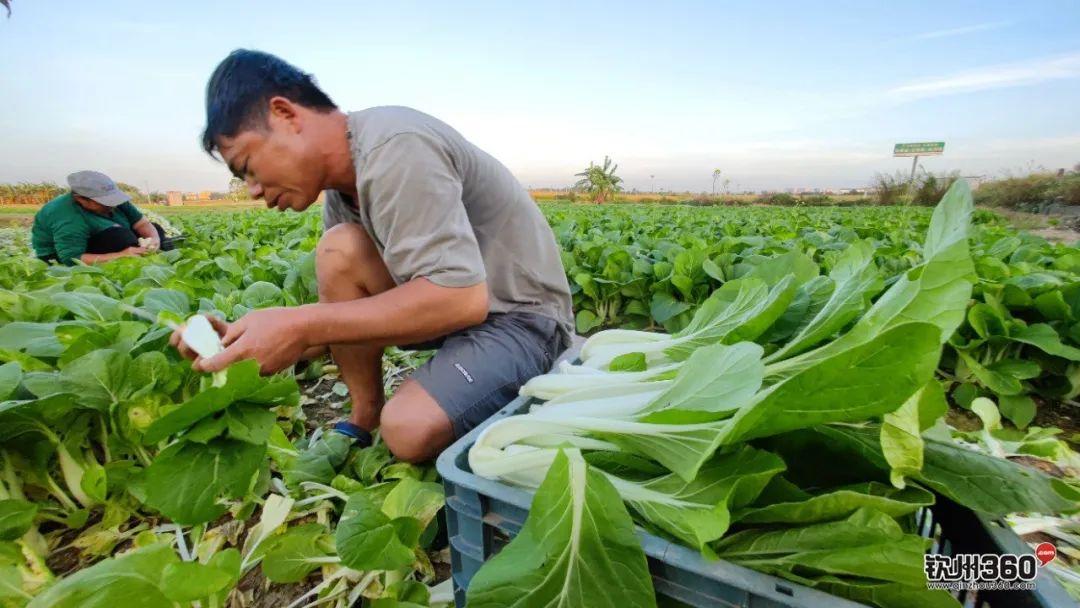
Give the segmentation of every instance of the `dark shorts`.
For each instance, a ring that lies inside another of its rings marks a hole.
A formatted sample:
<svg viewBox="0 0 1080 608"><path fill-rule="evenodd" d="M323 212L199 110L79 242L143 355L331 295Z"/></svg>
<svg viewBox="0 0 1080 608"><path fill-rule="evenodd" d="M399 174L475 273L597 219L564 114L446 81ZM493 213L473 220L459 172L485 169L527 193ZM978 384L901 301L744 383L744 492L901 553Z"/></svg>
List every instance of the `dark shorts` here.
<svg viewBox="0 0 1080 608"><path fill-rule="evenodd" d="M509 313L492 313L483 323L454 333L432 342L401 347L413 350L437 348L435 355L411 375L436 401L451 420L456 438L460 437L517 397L519 388L531 378L549 371L564 346L555 320L534 313L513 312Z"/></svg>

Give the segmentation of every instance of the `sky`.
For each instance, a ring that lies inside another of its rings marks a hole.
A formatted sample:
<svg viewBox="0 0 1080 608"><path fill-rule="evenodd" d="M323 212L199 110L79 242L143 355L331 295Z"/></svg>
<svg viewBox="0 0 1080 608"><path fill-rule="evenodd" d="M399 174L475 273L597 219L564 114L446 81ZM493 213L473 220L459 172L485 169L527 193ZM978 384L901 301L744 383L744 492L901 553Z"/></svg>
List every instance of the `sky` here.
<svg viewBox="0 0 1080 608"><path fill-rule="evenodd" d="M945 155L919 161L927 171L991 177L1080 164L1080 1L737 2L343 2L79 0L12 0L12 16L0 19L0 100L0 182L61 181L72 171L91 168L149 190L225 190L229 171L199 149L205 82L216 64L234 48L254 48L274 53L310 73L339 106L350 111L378 105L407 105L438 117L502 161L528 187L565 187L590 162L612 156L628 189L708 191L716 168L731 190L855 187L867 184L876 172L910 171L910 159L891 157L896 142L946 141Z"/></svg>

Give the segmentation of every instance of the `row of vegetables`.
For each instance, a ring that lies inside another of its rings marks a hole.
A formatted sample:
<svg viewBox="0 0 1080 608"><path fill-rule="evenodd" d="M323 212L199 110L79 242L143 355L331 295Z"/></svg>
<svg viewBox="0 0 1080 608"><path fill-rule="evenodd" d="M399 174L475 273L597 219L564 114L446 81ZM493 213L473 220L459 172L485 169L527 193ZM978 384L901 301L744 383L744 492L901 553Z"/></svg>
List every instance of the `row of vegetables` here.
<svg viewBox="0 0 1080 608"><path fill-rule="evenodd" d="M926 590L919 560L926 543L911 530L911 515L940 495L987 514L1023 513L1025 530L1075 536L1073 520L1045 518L1077 510L1076 455L1055 430L1031 426L1037 401L1070 402L1076 395L1076 250L1017 233L976 211L961 183L934 212L909 208L854 210L546 207L573 287L579 332L592 334L579 363L533 380L522 390L538 400L532 412L493 424L470 453L475 472L539 491L525 532L482 570L470 588L470 604L502 607L512 596L580 605L583 595L652 606L652 588L632 524L722 558L878 606L952 605L948 595ZM252 309L299 304L316 299L313 250L319 235L318 214L219 213L175 221L188 237L182 249L96 267L49 267L24 255L25 235L7 233L0 277L0 606L440 605L450 600L439 517L444 497L433 469L395 462L383 443L360 449L304 420L313 400L303 391L333 366L260 378L252 362L239 363L217 378L197 374L167 346L169 327L199 313L235 319ZM941 422L949 400L969 408L981 424L963 433ZM1056 477L1015 463L1023 457L1054 466Z"/></svg>
<svg viewBox="0 0 1080 608"><path fill-rule="evenodd" d="M600 329L623 328L677 331L687 326L697 308L726 283L753 273L793 273L797 282L815 281L809 297L825 296L812 290L825 284L823 279L855 249L867 251L873 262L874 280L884 287L921 262L921 244L929 226L931 210L919 207L829 208L660 208L644 206L593 207L557 206L546 210L563 251L563 260L572 287L579 334L587 334ZM941 366L951 398L965 408L979 395L1000 402L1003 416L1023 430L1034 420L1039 402L1073 403L1080 390L1080 249L1026 233L1018 233L989 211L976 210L970 234L970 254L974 269L972 303L947 343ZM775 344L783 336L767 336Z"/></svg>
<svg viewBox="0 0 1080 608"><path fill-rule="evenodd" d="M0 585L0 606L11 607L350 606L360 601L379 606L441 605L451 599L446 584L437 587L436 563L443 559L436 516L443 505L443 492L433 469L394 461L383 443L360 449L339 433L323 433L305 417L318 400L301 389L314 381L334 383L333 368L318 361L303 372L260 377L255 362L246 360L213 377L197 373L168 346L170 328L198 313L234 319L253 309L309 302L317 297L312 250L319 236L312 215L287 216L226 213L183 223L187 241L182 249L137 259L122 259L100 267L49 267L25 255L25 235L8 233L0 269Z"/></svg>
<svg viewBox="0 0 1080 608"><path fill-rule="evenodd" d="M934 541L919 534L914 516L941 497L983 514L1001 517L1018 512L1055 516L1080 511L1080 484L1014 462L1008 457L1031 453L1024 439L1011 442L1001 435L998 405L978 396L969 405L985 423L980 433L961 435L943 422L948 408L943 385L935 377L943 349L966 319L977 278L968 240L971 194L962 182L951 189L932 215L915 265L884 283L870 246L857 242L840 251L827 275L799 251L767 258L713 292L680 330L670 333L618 329L597 332L585 343L578 363L564 363L557 371L531 380L521 392L536 399L527 413L498 419L481 433L469 452L469 465L478 475L537 490L523 533L475 575L469 590L470 606L503 606L516 593L523 605L557 605L566 597L609 597L611 605L654 606L656 601L643 551L632 535L633 523L698 551L856 601L888 608L961 605L948 591L928 589L923 557ZM1075 465L1075 456L1063 441L1045 442L1061 465ZM1066 585L1075 583L1075 572L1055 564Z"/></svg>

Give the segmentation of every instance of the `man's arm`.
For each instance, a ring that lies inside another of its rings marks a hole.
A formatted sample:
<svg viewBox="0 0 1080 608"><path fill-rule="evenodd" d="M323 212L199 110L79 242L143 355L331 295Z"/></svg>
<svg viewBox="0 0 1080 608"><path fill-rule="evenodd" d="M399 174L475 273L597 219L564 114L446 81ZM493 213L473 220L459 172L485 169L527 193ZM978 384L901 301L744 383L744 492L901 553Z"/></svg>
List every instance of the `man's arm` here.
<svg viewBox="0 0 1080 608"><path fill-rule="evenodd" d="M467 287L455 288L438 286L425 278L417 278L377 295L347 302L311 304L301 307L304 317L303 329L308 347L342 343L366 343L386 346L419 343L483 322L488 313L488 293L486 282Z"/></svg>
<svg viewBox="0 0 1080 608"><path fill-rule="evenodd" d="M140 237L144 238L151 239L152 243L151 249L160 249L160 239L156 229L154 227L149 220L144 217L134 224L132 228Z"/></svg>
<svg viewBox="0 0 1080 608"><path fill-rule="evenodd" d="M124 250L118 252L101 254L87 253L82 254L79 258L83 263L90 264L106 262L124 257L139 256L145 254L147 250L141 247L129 247Z"/></svg>
<svg viewBox="0 0 1080 608"><path fill-rule="evenodd" d="M294 363L315 347L344 343L368 343L386 345L399 345L424 341L482 322L487 316L488 300L486 283L457 288L441 287L424 278L417 278L381 294L348 302L313 304L297 307L270 308L251 311L232 324L220 323L217 329L226 348L223 352L207 360L197 359L194 368L206 372L220 371L236 361L258 359L262 373L275 373ZM170 340L190 359L196 355L184 347L179 329Z"/></svg>
<svg viewBox="0 0 1080 608"><path fill-rule="evenodd" d="M85 253L88 240L90 236L88 228L84 222L78 219L63 219L51 228L54 246L58 260L65 264L77 259L89 264L99 260L94 259L96 255Z"/></svg>

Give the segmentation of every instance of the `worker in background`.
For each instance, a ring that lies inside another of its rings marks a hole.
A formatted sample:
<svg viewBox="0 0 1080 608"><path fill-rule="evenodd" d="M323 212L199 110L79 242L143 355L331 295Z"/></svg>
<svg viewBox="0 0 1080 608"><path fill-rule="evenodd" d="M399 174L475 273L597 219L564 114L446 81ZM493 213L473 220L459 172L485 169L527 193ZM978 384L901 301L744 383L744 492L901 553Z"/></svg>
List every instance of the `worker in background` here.
<svg viewBox="0 0 1080 608"><path fill-rule="evenodd" d="M105 174L94 171L79 171L68 176L67 181L71 190L49 201L35 215L32 230L32 246L37 257L45 261L56 261L63 264L73 264L76 260L91 264L172 248L172 243L167 239L161 226L152 223L130 202L130 198Z"/></svg>

